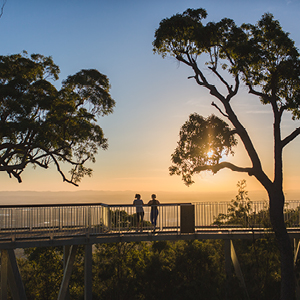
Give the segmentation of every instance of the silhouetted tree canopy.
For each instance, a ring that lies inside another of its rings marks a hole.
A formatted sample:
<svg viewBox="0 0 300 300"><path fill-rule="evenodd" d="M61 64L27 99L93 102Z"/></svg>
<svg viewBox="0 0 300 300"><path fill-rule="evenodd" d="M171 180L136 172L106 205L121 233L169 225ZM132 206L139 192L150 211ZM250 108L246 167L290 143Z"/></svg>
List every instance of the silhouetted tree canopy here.
<svg viewBox="0 0 300 300"><path fill-rule="evenodd" d="M55 88L53 81L58 79L59 67L55 65L51 57L46 57L39 54L33 54L29 56L25 53L0 57L0 171L6 171L9 175L15 177L21 183L21 174L28 165L44 168L48 168L51 163L55 165L64 180L77 186L83 176L91 174L92 169L85 167L87 161L95 162L95 155L99 148L106 149L108 145L102 129L97 123L97 117L112 113L115 102L111 97L109 91L110 87L108 78L95 69L82 70L63 81L61 89ZM62 165L70 165L70 179L65 175L65 171Z"/></svg>
<svg viewBox="0 0 300 300"><path fill-rule="evenodd" d="M195 113L189 116L189 120L183 125L180 131L180 140L177 147L172 155L172 161L174 164L170 169L170 173L179 175L182 174L183 181L188 185L194 183L192 180L192 175L207 168L210 169L212 165L219 165L222 156L233 152L232 147L236 145L237 141L234 137L234 132L230 130L228 124L214 115L205 118ZM216 168L211 170L217 172Z"/></svg>

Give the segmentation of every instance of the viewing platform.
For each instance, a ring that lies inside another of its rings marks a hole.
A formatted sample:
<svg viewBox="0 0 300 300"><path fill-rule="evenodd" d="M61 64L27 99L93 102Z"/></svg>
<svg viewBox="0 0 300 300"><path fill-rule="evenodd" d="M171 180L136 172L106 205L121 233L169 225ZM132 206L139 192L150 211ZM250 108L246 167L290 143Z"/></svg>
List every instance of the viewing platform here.
<svg viewBox="0 0 300 300"><path fill-rule="evenodd" d="M93 245L103 243L130 242L173 240L196 240L219 239L224 241L225 270L227 275L231 273L231 268L233 264L237 276L245 290L246 288L242 273L233 244L235 239L258 239L274 234L271 229L262 224L268 224L268 202L251 202L251 208L246 211L240 206L234 206L232 202L167 203L156 206L159 212L155 231L150 221L150 206L143 206L144 211L143 230L137 229L137 222L136 207L132 205L111 205L100 203L37 205L10 205L0 206L0 239L1 261L1 279L0 300L7 300L8 286L14 300L27 300L14 249L21 248L63 246L64 252L63 260L64 266L64 273L57 299L62 300L66 297L78 246L84 245L84 300L92 299L92 285ZM294 261L296 261L300 247L300 201L287 201L284 212L284 216L289 235L294 242Z"/></svg>
<svg viewBox="0 0 300 300"><path fill-rule="evenodd" d="M209 239L229 238L234 239L257 236L270 232L270 228L263 228L262 221L268 219L268 206L266 202L252 202L250 211L244 217L236 218L235 222L226 223L226 218L221 221L216 220L220 214L226 215L231 202L170 203L158 205L159 212L155 232L150 221L150 206L143 206L144 212L143 231L137 230L136 208L132 205L110 205L101 203L36 205L11 205L0 206L0 249L54 246L69 244L106 243L122 241L126 242L135 241L188 239L194 234L194 238ZM300 201L287 201L285 218L289 232L293 234L300 232Z"/></svg>

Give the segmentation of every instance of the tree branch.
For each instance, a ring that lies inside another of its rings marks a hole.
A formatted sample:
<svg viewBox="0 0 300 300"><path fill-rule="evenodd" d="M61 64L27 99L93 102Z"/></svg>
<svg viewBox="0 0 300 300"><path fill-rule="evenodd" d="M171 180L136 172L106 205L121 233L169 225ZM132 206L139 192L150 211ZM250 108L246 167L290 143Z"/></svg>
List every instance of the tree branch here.
<svg viewBox="0 0 300 300"><path fill-rule="evenodd" d="M23 170L18 173L15 171L13 170L9 173L11 174L17 179L19 183L22 183L22 180L20 175Z"/></svg>
<svg viewBox="0 0 300 300"><path fill-rule="evenodd" d="M282 141L282 148L284 147L290 142L297 137L300 133L300 127L297 128L288 136L284 139Z"/></svg>
<svg viewBox="0 0 300 300"><path fill-rule="evenodd" d="M215 86L209 83L204 75L198 67L198 66L195 60L193 59L188 55L188 58L190 62L190 64L193 69L195 73L195 75L194 77L199 85L202 85L210 91L210 94L214 96L218 99L223 103L226 101L223 95L219 93L219 92ZM200 81L199 77L200 77L202 81Z"/></svg>
<svg viewBox="0 0 300 300"><path fill-rule="evenodd" d="M239 167L229 162L221 162L221 163L214 165L210 165L200 166L195 168L194 171L198 172L206 170L210 170L214 173L216 173L220 170L226 168L227 168L233 171L240 172L248 173L249 177L250 176L254 175L254 169L251 167Z"/></svg>
<svg viewBox="0 0 300 300"><path fill-rule="evenodd" d="M222 111L213 101L211 104L211 105L217 108L221 114L227 118L230 117Z"/></svg>
<svg viewBox="0 0 300 300"><path fill-rule="evenodd" d="M77 186L79 185L75 183L70 180L67 179L64 174L60 167L59 163L58 162L55 158L54 156L50 155L52 158L57 168L57 170L61 175L63 179L63 181L65 181L72 184L76 186Z"/></svg>
<svg viewBox="0 0 300 300"><path fill-rule="evenodd" d="M260 92L253 89L252 85L250 83L246 83L246 85L247 85L249 89L249 93L260 97L265 99L266 98L266 94ZM269 101L269 98L268 99Z"/></svg>
<svg viewBox="0 0 300 300"><path fill-rule="evenodd" d="M3 4L0 10L0 19L2 17L4 9L4 7L6 4L7 0L4 0L3 3Z"/></svg>
<svg viewBox="0 0 300 300"><path fill-rule="evenodd" d="M234 95L234 93L232 89L232 85L231 87L228 83L221 75L217 70L215 67L208 67L220 80L226 87L229 94L228 97L230 94L230 97L229 101ZM235 89L236 91L236 88Z"/></svg>

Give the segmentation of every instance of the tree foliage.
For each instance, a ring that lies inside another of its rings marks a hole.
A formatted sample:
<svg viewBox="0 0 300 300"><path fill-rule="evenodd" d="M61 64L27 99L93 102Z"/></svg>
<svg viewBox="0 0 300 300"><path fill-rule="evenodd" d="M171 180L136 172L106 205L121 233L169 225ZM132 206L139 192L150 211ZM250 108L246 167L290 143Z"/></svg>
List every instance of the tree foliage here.
<svg viewBox="0 0 300 300"><path fill-rule="evenodd" d="M205 168L218 165L223 156L224 155L233 154L232 148L237 144L237 140L234 137L234 132L232 132L226 122L213 115L205 118L195 113L189 116L189 120L183 125L180 131L180 139L177 147L172 155L172 161L174 165L169 168L171 175L175 174L179 175L182 174L183 181L188 185L193 184L192 175Z"/></svg>
<svg viewBox="0 0 300 300"><path fill-rule="evenodd" d="M160 297L171 300L187 299L192 300L201 298L214 300L229 299L244 299L243 291L239 286L238 280L234 275L231 281L227 281L225 276L224 245L223 241L208 241L191 240L171 242L167 241L130 243L97 244L93 252L93 299L110 299L114 300L129 299L156 299ZM274 238L267 237L257 240L235 240L234 245L246 283L250 299L264 300L279 299L280 272L279 255ZM25 251L25 256L18 259L26 293L28 299L57 299L59 289L63 273L62 248L34 248ZM84 254L82 246L76 258L69 287L71 299L84 299Z"/></svg>
<svg viewBox="0 0 300 300"><path fill-rule="evenodd" d="M205 87L213 97L218 100L218 104L212 102L212 104L226 121L232 126L232 132L236 138L240 139L249 157L251 164L247 167L238 166L226 160L208 161L204 153L195 151L188 159L188 164L185 159L176 159L186 156L190 148L182 147L177 147L172 157L175 166L170 167L171 174L181 174L185 184L192 184L191 175L205 170L209 170L215 173L222 169L227 168L234 171L243 172L255 177L267 191L270 204L270 219L277 238L281 255L282 269L282 286L281 295L282 299L293 299L295 295L293 256L290 240L285 227L283 211L285 199L283 191L283 149L300 134L299 126L282 138L282 117L285 112L289 112L292 118L297 121L300 117L300 55L293 40L282 29L278 21L269 13L264 14L257 24L243 24L238 27L232 19L224 18L218 22L203 22L207 15L205 9L189 9L184 12L162 20L155 33L154 52L164 57L168 55L172 56L192 69L193 75L189 77L194 79L198 85ZM232 99L237 96L243 83L251 94L258 97L264 105L269 105L273 116L274 164L274 175L271 179L263 169L260 157L248 132L239 119L233 106ZM199 139L200 147L209 149L209 140ZM214 76L213 80L209 80L205 72L208 69ZM223 149L216 148L217 156L221 158ZM179 145L185 142L185 135L181 135Z"/></svg>
<svg viewBox="0 0 300 300"><path fill-rule="evenodd" d="M92 169L84 166L87 161L95 162L95 155L99 148L107 149L107 141L101 128L97 123L97 117L111 113L115 104L109 93L110 86L108 78L95 69L82 70L62 81L62 89L57 89L52 82L58 79L59 67L55 65L51 57L46 57L39 54L33 54L29 57L26 53L6 56L0 56L0 121L1 125L0 140L0 171L6 171L9 175L17 178L21 182L21 174L27 165L31 165L46 168L53 162L64 181L77 185L83 176L91 175ZM64 162L71 165L70 174L70 179L68 179L62 166Z"/></svg>
<svg viewBox="0 0 300 300"><path fill-rule="evenodd" d="M104 244L96 246L95 257L96 273L94 289L95 293L93 298L98 299L156 299L160 298L167 299L199 299L199 291L210 299L222 299L222 286L224 278L223 271L220 262L222 259L217 252L218 247L214 247L215 243L195 241L173 243L166 241L160 241L151 243L130 243ZM214 288L217 284L218 288Z"/></svg>
<svg viewBox="0 0 300 300"><path fill-rule="evenodd" d="M238 189L238 193L235 199L231 200L231 202L228 207L227 213L220 213L215 220L215 224L221 224L225 222L227 224L239 224L242 226L249 227L249 223L251 216L252 202L248 196L248 191L245 190L246 186L246 180L240 180L237 185Z"/></svg>
<svg viewBox="0 0 300 300"><path fill-rule="evenodd" d="M26 295L28 300L34 299L39 300L48 300L57 299L58 293L63 275L62 256L60 252L57 248L51 247L53 248L33 248L25 249L24 253L27 259L19 259L19 264L22 277L25 287Z"/></svg>
<svg viewBox="0 0 300 300"><path fill-rule="evenodd" d="M182 13L162 20L159 27L155 33L154 52L160 54L164 57L169 54L193 69L195 75L188 77L195 79L198 84L208 89L211 95L220 100L224 107L224 111L212 101L212 104L234 127L231 133L240 137L251 159L253 166L248 168L240 168L231 164L221 164L217 161L210 161L211 168L203 168L202 158L205 159L206 154L202 152L194 152L193 158L199 161L199 167L195 172L211 169L215 172L224 168L228 168L255 175L260 181L265 186L271 183L262 171L260 161L250 138L235 114L230 103L231 99L237 95L242 80L249 88L249 93L259 96L263 104L271 104L273 113L276 120L276 130L280 132L279 128L282 115L284 111L291 111L294 118L299 119L300 66L299 53L293 42L280 26L279 22L275 20L271 14L265 14L256 25L243 24L239 27L230 19L225 18L218 22L210 22L202 24L207 15L206 11L202 9L189 9ZM197 59L201 54L206 60L205 65L215 75L220 84L219 88L213 84L209 82L203 71L205 68L198 63ZM285 145L300 133L300 129L298 128L281 141L278 155ZM210 140L203 139L198 142L209 149ZM174 153L177 157L180 148L182 156L186 154L186 149L178 147ZM224 156L223 149L216 149L218 157ZM184 161L180 160L175 162L179 168L184 166ZM190 183L189 177L183 176L183 180L188 184ZM221 86L225 87L227 92L221 93ZM180 135L180 141L186 136ZM219 122L217 117L214 122ZM200 121L198 126L203 126ZM194 165L190 170L195 170Z"/></svg>

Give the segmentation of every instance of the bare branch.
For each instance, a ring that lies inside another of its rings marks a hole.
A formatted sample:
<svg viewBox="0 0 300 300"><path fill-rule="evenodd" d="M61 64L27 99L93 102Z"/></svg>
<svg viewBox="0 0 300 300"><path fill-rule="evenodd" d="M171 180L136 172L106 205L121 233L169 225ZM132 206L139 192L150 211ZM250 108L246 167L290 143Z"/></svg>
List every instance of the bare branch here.
<svg viewBox="0 0 300 300"><path fill-rule="evenodd" d="M196 171L198 172L206 170L210 170L214 173L216 173L220 170L226 168L227 168L233 171L240 172L248 173L249 177L250 176L254 175L254 169L251 167L239 167L229 162L221 162L220 164L212 165L208 165L196 167L195 170Z"/></svg>
<svg viewBox="0 0 300 300"><path fill-rule="evenodd" d="M260 97L265 99L266 98L266 94L260 92L253 89L252 85L249 83L247 83L247 85L249 89L249 93Z"/></svg>
<svg viewBox="0 0 300 300"><path fill-rule="evenodd" d="M223 95L219 93L219 92L215 86L209 83L204 75L200 69L199 69L197 64L195 60L194 60L189 57L191 66L193 69L195 73L195 75L194 77L199 85L202 85L210 91L210 94L214 96L218 99L223 103L226 101ZM200 80L199 78L200 76Z"/></svg>
<svg viewBox="0 0 300 300"><path fill-rule="evenodd" d="M57 168L57 170L61 175L63 179L63 181L65 181L72 184L76 186L77 186L79 185L75 183L70 180L67 179L64 174L60 167L59 163L58 162L55 158L55 157L51 155L52 158Z"/></svg>
<svg viewBox="0 0 300 300"><path fill-rule="evenodd" d="M288 136L284 139L282 141L282 148L284 147L290 142L297 137L300 133L300 127L297 128Z"/></svg>
<svg viewBox="0 0 300 300"><path fill-rule="evenodd" d="M4 7L6 4L7 0L4 0L3 3L2 7L1 5L0 14L0 19L2 17L4 9Z"/></svg>
<svg viewBox="0 0 300 300"><path fill-rule="evenodd" d="M211 105L217 108L221 114L227 118L230 117L222 111L213 101L211 104Z"/></svg>
<svg viewBox="0 0 300 300"><path fill-rule="evenodd" d="M208 67L220 80L226 87L229 93L231 94L232 92L232 85L231 87L228 83L221 75L217 70L216 67Z"/></svg>
<svg viewBox="0 0 300 300"><path fill-rule="evenodd" d="M17 177L18 182L21 183L22 183L22 180L20 175L22 171L21 170L18 174L16 171L12 171L10 172L16 179Z"/></svg>

